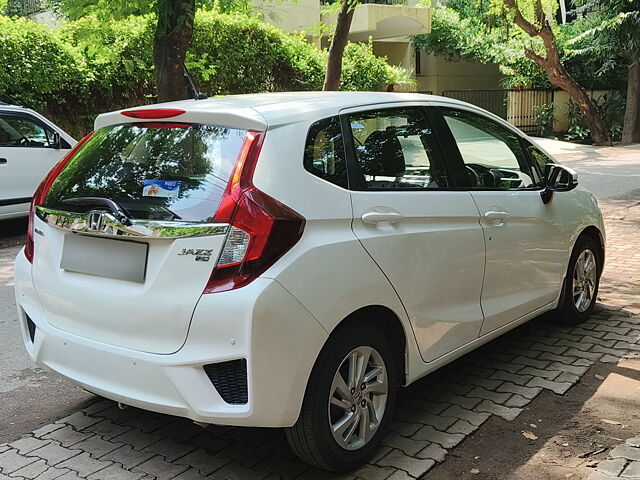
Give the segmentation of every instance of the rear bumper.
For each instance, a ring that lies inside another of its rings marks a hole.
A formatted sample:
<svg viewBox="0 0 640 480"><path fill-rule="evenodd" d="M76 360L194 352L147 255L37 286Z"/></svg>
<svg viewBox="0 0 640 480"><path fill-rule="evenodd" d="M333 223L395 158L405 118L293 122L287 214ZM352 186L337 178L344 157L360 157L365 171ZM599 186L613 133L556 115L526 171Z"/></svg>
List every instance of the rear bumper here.
<svg viewBox="0 0 640 480"><path fill-rule="evenodd" d="M16 259L15 270L16 301L24 344L30 356L39 364L60 374L95 393L122 403L157 412L185 417L201 422L228 425L275 427L291 426L297 420L310 371L327 336L326 332L298 301L276 281L262 278L239 290L203 296L198 303L185 344L177 353L166 355L147 353L98 342L65 332L50 325L39 303L31 278L31 267L21 250ZM230 404L223 399L203 369L204 365L245 358L247 367L247 401L243 404ZM27 318L35 327L35 333L30 335Z"/></svg>

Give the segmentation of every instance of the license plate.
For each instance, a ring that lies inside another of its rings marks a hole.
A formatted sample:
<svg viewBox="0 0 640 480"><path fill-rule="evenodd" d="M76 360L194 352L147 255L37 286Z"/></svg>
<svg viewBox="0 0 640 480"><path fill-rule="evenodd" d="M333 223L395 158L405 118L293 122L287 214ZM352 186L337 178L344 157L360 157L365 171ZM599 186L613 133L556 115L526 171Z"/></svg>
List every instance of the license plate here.
<svg viewBox="0 0 640 480"><path fill-rule="evenodd" d="M148 244L138 242L115 240L75 234L65 234L60 268L69 271L140 283L144 283L146 270Z"/></svg>

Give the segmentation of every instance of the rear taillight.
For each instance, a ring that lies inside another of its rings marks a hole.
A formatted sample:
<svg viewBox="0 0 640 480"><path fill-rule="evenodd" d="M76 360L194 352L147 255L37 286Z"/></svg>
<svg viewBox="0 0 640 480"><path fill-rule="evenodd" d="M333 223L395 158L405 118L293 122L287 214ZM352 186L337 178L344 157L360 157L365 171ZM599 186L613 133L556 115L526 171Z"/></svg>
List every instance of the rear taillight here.
<svg viewBox="0 0 640 480"><path fill-rule="evenodd" d="M215 267L203 293L212 293L235 289L248 284L263 273L297 243L301 236L305 225L305 219L293 210L256 188L253 184L252 178L264 138L264 132L249 131L244 141L230 180L214 219L215 222L229 223L229 230Z"/></svg>
<svg viewBox="0 0 640 480"><path fill-rule="evenodd" d="M27 238L24 253L29 262L33 264L34 248L34 219L36 207L41 205L53 183L68 162L75 154L82 145L95 133L91 132L77 143L53 168L47 175L35 191L31 201L28 222Z"/></svg>

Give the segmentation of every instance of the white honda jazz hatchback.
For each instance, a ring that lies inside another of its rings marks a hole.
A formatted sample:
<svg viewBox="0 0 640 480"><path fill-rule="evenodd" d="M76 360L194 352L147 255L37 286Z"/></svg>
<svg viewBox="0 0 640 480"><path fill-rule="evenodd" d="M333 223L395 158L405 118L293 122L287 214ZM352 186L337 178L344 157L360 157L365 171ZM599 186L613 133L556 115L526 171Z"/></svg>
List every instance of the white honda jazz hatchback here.
<svg viewBox="0 0 640 480"><path fill-rule="evenodd" d="M574 323L585 320L593 309L604 260L604 227L594 195L577 185L576 173L558 164L517 129L482 109L450 99L414 94L376 93L279 93L184 101L103 114L97 117L93 131L46 177L33 198L27 244L15 261L15 290L25 347L34 360L95 393L121 403L212 424L285 428L293 450L304 460L326 470L351 470L373 454L392 416L397 387L406 385L539 314L552 311L558 321Z"/></svg>

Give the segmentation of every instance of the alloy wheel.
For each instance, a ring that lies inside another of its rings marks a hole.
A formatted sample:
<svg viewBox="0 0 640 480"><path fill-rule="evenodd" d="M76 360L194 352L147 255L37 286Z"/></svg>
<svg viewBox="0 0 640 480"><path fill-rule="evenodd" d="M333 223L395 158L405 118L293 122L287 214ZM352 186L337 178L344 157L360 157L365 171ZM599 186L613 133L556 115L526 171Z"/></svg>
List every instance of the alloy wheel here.
<svg viewBox="0 0 640 480"><path fill-rule="evenodd" d="M590 249L584 249L577 259L574 267L573 278L573 296L574 304L578 312L582 313L589 309L592 303L596 287L597 279L596 257Z"/></svg>
<svg viewBox="0 0 640 480"><path fill-rule="evenodd" d="M357 450L367 444L375 434L379 427L385 412L388 393L388 380L386 368L381 355L373 348L366 346L362 346L354 349L343 359L334 376L330 391L328 407L328 418L331 431L336 442L343 448L350 450Z"/></svg>

